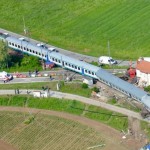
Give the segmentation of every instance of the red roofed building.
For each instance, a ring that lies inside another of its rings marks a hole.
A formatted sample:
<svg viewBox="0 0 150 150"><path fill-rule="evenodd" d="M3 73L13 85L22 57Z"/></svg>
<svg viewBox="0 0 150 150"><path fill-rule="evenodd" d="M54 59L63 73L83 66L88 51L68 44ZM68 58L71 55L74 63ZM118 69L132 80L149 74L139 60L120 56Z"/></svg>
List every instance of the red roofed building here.
<svg viewBox="0 0 150 150"><path fill-rule="evenodd" d="M136 70L137 78L139 78L139 86L146 86L150 85L150 62L148 61L146 61L142 59L140 60L138 60L137 63Z"/></svg>

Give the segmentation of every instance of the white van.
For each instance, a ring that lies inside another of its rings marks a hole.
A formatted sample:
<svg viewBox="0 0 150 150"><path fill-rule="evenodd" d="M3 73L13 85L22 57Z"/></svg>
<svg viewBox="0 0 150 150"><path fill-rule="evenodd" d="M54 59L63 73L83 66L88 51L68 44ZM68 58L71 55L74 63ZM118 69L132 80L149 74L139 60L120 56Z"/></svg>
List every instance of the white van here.
<svg viewBox="0 0 150 150"><path fill-rule="evenodd" d="M111 65L119 63L115 60L111 58L113 57L105 56L101 56L100 58L99 56L98 62L101 64L106 64Z"/></svg>

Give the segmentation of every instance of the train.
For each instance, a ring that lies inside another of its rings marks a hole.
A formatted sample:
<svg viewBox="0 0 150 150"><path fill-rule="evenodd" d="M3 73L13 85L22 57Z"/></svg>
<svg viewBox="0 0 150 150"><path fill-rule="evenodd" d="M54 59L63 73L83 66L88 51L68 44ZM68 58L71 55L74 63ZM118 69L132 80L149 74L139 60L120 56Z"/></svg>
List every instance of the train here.
<svg viewBox="0 0 150 150"><path fill-rule="evenodd" d="M33 43L28 40L24 38L17 38L13 36L11 36L7 34L2 34L1 32L0 37L0 38L7 43L8 47L15 50L32 55L51 62L65 69L68 69L83 75L84 76L88 76L101 82L118 91L139 102L143 104L147 111L150 112L150 94L139 88L117 77L103 69L101 67L95 66L86 62L70 57L60 53L56 50L57 51L50 51L51 47L49 48L40 44Z"/></svg>

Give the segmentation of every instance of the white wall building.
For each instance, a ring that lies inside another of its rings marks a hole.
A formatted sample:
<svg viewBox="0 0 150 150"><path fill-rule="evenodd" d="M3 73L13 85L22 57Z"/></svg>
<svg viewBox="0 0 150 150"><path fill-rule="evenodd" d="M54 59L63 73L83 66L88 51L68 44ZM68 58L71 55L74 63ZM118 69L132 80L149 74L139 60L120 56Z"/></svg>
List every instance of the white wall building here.
<svg viewBox="0 0 150 150"><path fill-rule="evenodd" d="M145 86L149 86L150 84L150 62L148 61L146 61L142 59L140 60L138 60L136 68L136 73L137 77L139 80L139 86L144 87Z"/></svg>

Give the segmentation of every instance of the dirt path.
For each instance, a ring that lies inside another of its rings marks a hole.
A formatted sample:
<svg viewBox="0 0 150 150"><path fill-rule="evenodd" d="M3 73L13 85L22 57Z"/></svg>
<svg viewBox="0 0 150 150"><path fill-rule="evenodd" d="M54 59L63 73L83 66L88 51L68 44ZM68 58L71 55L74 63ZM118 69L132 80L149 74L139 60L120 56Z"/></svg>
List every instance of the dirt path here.
<svg viewBox="0 0 150 150"><path fill-rule="evenodd" d="M104 138L107 139L108 146L107 149L103 148L105 149L103 150L116 150L114 149L115 148L118 150L121 148L121 150L136 150L143 146L144 145L142 141L137 140L131 137L129 137L126 139L122 139L123 134L120 132L106 125L96 121L92 120L89 119L84 117L78 116L77 116L70 114L62 112L52 111L48 110L44 110L31 108L11 107L0 107L0 111L8 111L23 112L27 112L28 114L29 110L31 113L37 113L49 115L60 117L71 120L75 121L88 126L96 130L101 133ZM116 147L113 148L111 147L114 146Z"/></svg>
<svg viewBox="0 0 150 150"><path fill-rule="evenodd" d="M0 150L17 150L13 147L11 147L13 146L1 140L0 141Z"/></svg>

